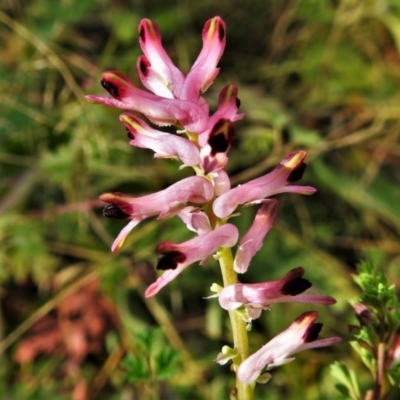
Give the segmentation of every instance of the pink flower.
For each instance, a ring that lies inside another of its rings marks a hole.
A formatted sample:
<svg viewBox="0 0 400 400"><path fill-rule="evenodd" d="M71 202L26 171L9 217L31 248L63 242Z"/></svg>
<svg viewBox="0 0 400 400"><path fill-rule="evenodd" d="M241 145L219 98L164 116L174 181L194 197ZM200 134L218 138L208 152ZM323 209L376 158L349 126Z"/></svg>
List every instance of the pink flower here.
<svg viewBox="0 0 400 400"><path fill-rule="evenodd" d="M311 287L311 283L307 280L303 278L305 271L302 267L298 267L288 272L283 278L277 280L250 284L245 284L239 283L224 287L220 292L218 297L221 307L229 311L244 307L247 312L248 320L254 319L259 317L263 309L267 309L272 303L287 302L316 303L327 305L336 303L335 299L329 296L308 295L302 293Z"/></svg>
<svg viewBox="0 0 400 400"><path fill-rule="evenodd" d="M220 218L225 218L232 214L239 205L250 205L262 202L263 199L279 193L288 192L304 194L313 194L317 189L307 186L295 186L289 184L300 179L305 169L306 165L303 161L306 156L306 151L297 151L290 154L271 172L263 176L231 189L223 194L214 201L213 210L216 216Z"/></svg>
<svg viewBox="0 0 400 400"><path fill-rule="evenodd" d="M237 114L240 102L237 96L237 85L231 84L224 87L219 96L218 107L216 112L209 119L207 123L207 127L204 132L200 134L198 139L201 149L202 168L205 173L209 173L212 171L218 171L226 166L228 159L227 155L234 137L235 128L233 123L242 118L245 114Z"/></svg>
<svg viewBox="0 0 400 400"><path fill-rule="evenodd" d="M229 150L233 140L235 127L233 123L228 120L220 119L215 124L212 129L208 134L208 141L206 146L201 149L202 169L207 174L213 171L218 171L225 167L228 160L227 153Z"/></svg>
<svg viewBox="0 0 400 400"><path fill-rule="evenodd" d="M234 259L234 270L238 273L245 273L247 270L251 260L263 245L264 238L272 226L276 216L278 204L275 198L264 202L258 211L256 215L253 223L241 240Z"/></svg>
<svg viewBox="0 0 400 400"><path fill-rule="evenodd" d="M198 101L200 95L205 92L215 79L219 72L219 68L216 67L223 53L226 42L226 27L224 21L218 16L207 21L203 29L202 35L203 45L202 49L197 59L193 65L185 80L182 92L180 97L190 101Z"/></svg>
<svg viewBox="0 0 400 400"><path fill-rule="evenodd" d="M322 323L315 323L318 316L317 311L309 311L300 316L284 331L278 335L256 352L242 362L237 371L237 375L241 382L245 384L251 384L256 380L264 368L268 370L280 365L293 361L294 358L287 358L291 355L304 350L333 345L341 341L341 337L332 337L325 339L317 340L319 332L322 328Z"/></svg>
<svg viewBox="0 0 400 400"><path fill-rule="evenodd" d="M206 22L202 32L203 45L202 49L196 61L192 67L186 78L183 74L173 63L162 46L161 39L161 35L157 24L147 19L143 19L140 23L139 27L140 39L140 45L145 55L140 57L138 61L138 69L143 85L154 93L163 97L176 98L198 103L201 93L204 93L212 83L220 70L216 67L222 55L226 41L226 28L223 20L219 17L214 17Z"/></svg>
<svg viewBox="0 0 400 400"><path fill-rule="evenodd" d="M180 136L160 131L152 128L144 121L140 118L130 113L125 113L120 115L120 121L126 128L131 139L130 144L137 147L152 149L155 153L154 158L178 158L182 161L184 165L193 166L200 164L200 158L199 151L195 145L190 140Z"/></svg>
<svg viewBox="0 0 400 400"><path fill-rule="evenodd" d="M189 230L195 232L200 236L211 231L212 230L210 222L208 217L205 212L193 206L189 206L180 211L177 215L186 225Z"/></svg>
<svg viewBox="0 0 400 400"><path fill-rule="evenodd" d="M190 203L203 205L212 199L214 192L212 185L207 179L197 176L189 177L177 182L166 189L152 194L134 198L118 192L114 193L110 192L102 194L99 198L103 201L109 203L104 209L103 213L106 217L118 219L131 219L131 221L120 233L112 245L112 251L118 250L131 230L143 220L152 216L158 215L159 219L174 215Z"/></svg>
<svg viewBox="0 0 400 400"><path fill-rule="evenodd" d="M221 169L220 170L211 172L209 175L210 178L214 187L214 191L216 196L219 196L224 193L231 189L231 185L230 180L228 175L225 170Z"/></svg>
<svg viewBox="0 0 400 400"><path fill-rule="evenodd" d="M238 97L238 90L237 85L233 84L227 84L221 91L219 95L217 111L209 118L207 123L207 127L205 131L199 135L199 143L202 148L207 146L209 139L210 132L214 129L216 123L221 120L228 120L233 123L243 118L244 114L238 114L238 110L240 106L240 101Z"/></svg>
<svg viewBox="0 0 400 400"><path fill-rule="evenodd" d="M149 286L145 293L145 297L151 297L158 293L163 287L174 279L188 266L198 261L204 262L208 257L212 255L221 247L229 248L235 245L238 239L238 230L233 224L225 224L214 230L180 244L176 244L169 242L165 242L159 245L157 251L164 255L158 262L157 269L166 271L153 284Z"/></svg>
<svg viewBox="0 0 400 400"><path fill-rule="evenodd" d="M162 46L160 30L156 23L148 19L142 19L138 27L139 33L139 42L144 55L140 56L137 63L139 75L144 86L149 90L159 96L169 98L180 98L180 94L185 78L184 74L176 67Z"/></svg>
<svg viewBox="0 0 400 400"><path fill-rule="evenodd" d="M200 133L206 129L209 109L208 104L201 96L218 74L219 70L216 66L223 52L226 40L225 25L220 17L214 17L206 22L203 32L203 47L195 63L186 77L173 63L162 46L160 31L156 23L144 18L139 25L139 41L144 54L138 60L137 64L140 78L144 86L153 93L136 88L125 75L118 71L108 71L102 74L101 84L110 94L111 98L100 96L86 96L87 99L93 102L127 110L135 110L145 115L149 120L158 125L176 125L192 133Z"/></svg>
<svg viewBox="0 0 400 400"><path fill-rule="evenodd" d="M238 97L238 88L236 84L228 84L220 91L218 102L218 106L216 111L210 118L211 124L215 121L222 118L224 119L228 119L233 122L236 122L244 117L244 113L237 114L240 106L240 101Z"/></svg>
<svg viewBox="0 0 400 400"><path fill-rule="evenodd" d="M96 103L127 110L134 110L143 114L154 123L160 126L173 125L179 125L192 132L199 133L205 129L207 121L207 115L200 106L194 103L179 99L165 98L135 87L124 74L118 71L107 71L102 74L101 85L108 91L112 98L90 95L85 97L90 101Z"/></svg>

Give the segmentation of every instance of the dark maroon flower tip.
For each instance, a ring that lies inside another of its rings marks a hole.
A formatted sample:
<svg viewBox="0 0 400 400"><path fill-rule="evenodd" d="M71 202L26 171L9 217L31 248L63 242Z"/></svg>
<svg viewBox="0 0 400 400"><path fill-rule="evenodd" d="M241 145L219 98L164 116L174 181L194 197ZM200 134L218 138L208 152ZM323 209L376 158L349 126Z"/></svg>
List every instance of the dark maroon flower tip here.
<svg viewBox="0 0 400 400"><path fill-rule="evenodd" d="M225 153L229 148L232 142L234 134L234 126L232 122L228 120L220 119L215 125L209 136L208 143L212 149L211 153L214 157L218 153ZM226 126L228 123L228 127Z"/></svg>
<svg viewBox="0 0 400 400"><path fill-rule="evenodd" d="M287 182L290 183L296 182L300 180L302 177L306 168L307 164L303 162L301 162L289 175L287 179Z"/></svg>
<svg viewBox="0 0 400 400"><path fill-rule="evenodd" d="M161 258L158 261L156 269L159 270L165 270L176 269L177 265L184 262L186 259L186 255L178 251L170 251L169 253L165 255Z"/></svg>
<svg viewBox="0 0 400 400"><path fill-rule="evenodd" d="M217 153L221 153L226 152L229 146L229 144L226 139L223 133L219 132L210 137L208 142L212 149L212 154L214 155Z"/></svg>
<svg viewBox="0 0 400 400"><path fill-rule="evenodd" d="M144 28L144 25L143 24L140 26L139 33L140 38L143 42L144 44L146 41L146 34L145 34L146 32Z"/></svg>
<svg viewBox="0 0 400 400"><path fill-rule="evenodd" d="M114 204L109 204L104 207L103 211L103 215L108 218L117 219L128 219L130 215L124 211L118 206Z"/></svg>
<svg viewBox="0 0 400 400"><path fill-rule="evenodd" d="M118 88L116 85L104 79L102 79L101 82L101 84L106 91L113 97L117 99L119 99L120 96Z"/></svg>
<svg viewBox="0 0 400 400"><path fill-rule="evenodd" d="M134 134L127 128L126 127L126 132L129 139L134 140L135 138Z"/></svg>
<svg viewBox="0 0 400 400"><path fill-rule="evenodd" d="M222 21L220 17L216 17L207 21L203 29L203 32L208 32L212 23L213 23L215 19L218 25L217 28L218 38L221 43L225 38L226 34L225 25L223 21Z"/></svg>
<svg viewBox="0 0 400 400"><path fill-rule="evenodd" d="M321 323L313 323L306 331L304 335L303 336L304 343L312 342L316 340L322 328L323 324Z"/></svg>
<svg viewBox="0 0 400 400"><path fill-rule="evenodd" d="M294 296L302 293L306 290L312 286L311 282L301 277L298 277L285 283L282 288L281 292L285 295L289 295Z"/></svg>
<svg viewBox="0 0 400 400"><path fill-rule="evenodd" d="M146 19L144 19L140 22L139 27L139 33L140 39L143 43L143 45L146 41L149 35L154 37L155 38L161 37L160 36L160 31L158 25L154 22L150 20Z"/></svg>
<svg viewBox="0 0 400 400"><path fill-rule="evenodd" d="M143 55L139 57L138 62L138 67L140 71L143 75L145 77L147 77L149 72L149 68L151 65L146 56Z"/></svg>
<svg viewBox="0 0 400 400"><path fill-rule="evenodd" d="M223 25L221 24L219 24L218 31L218 36L220 41L222 42L224 40L225 36L225 29Z"/></svg>
<svg viewBox="0 0 400 400"><path fill-rule="evenodd" d="M207 21L205 26L205 30L208 30L210 25L213 20L216 20L217 24L218 38L221 42L225 39L226 34L225 25L223 21L222 21L220 17L216 17Z"/></svg>

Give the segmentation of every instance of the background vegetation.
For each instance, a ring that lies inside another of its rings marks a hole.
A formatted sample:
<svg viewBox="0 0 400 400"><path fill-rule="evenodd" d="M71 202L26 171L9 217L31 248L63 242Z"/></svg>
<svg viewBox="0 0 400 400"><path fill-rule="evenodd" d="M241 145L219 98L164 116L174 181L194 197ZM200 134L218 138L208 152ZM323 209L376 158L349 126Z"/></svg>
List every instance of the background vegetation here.
<svg viewBox="0 0 400 400"><path fill-rule="evenodd" d="M340 335L346 339L349 325L356 322L348 300L359 293L351 278L357 263L366 257L380 266L392 283L399 284L400 236L400 3L396 0L288 0L282 1L192 0L96 0L25 1L3 0L0 4L0 349L0 397L6 399L187 399L226 399L234 380L228 369L213 362L222 345L231 343L226 314L219 309L215 300L205 300L212 282L220 282L219 270L213 261L203 267L193 266L153 299L143 300L144 287L155 278L156 245L164 240L188 240L189 234L177 219L143 222L130 236L121 253L110 254L110 244L124 223L103 218L98 195L109 190L143 195L164 188L185 174L173 161L153 160L151 152L130 147L116 110L85 103L84 94L105 93L98 82L101 71L118 68L139 85L135 64L139 53L137 25L143 16L158 22L167 51L182 70L188 71L201 46L201 31L206 19L218 14L228 25L227 47L220 64L221 72L206 97L214 104L220 87L226 83L236 81L246 118L237 126L237 135L230 156L229 169L234 185L265 173L293 149L307 149L309 166L302 182L319 188L314 196L281 195L277 222L244 279L249 282L273 279L300 265L305 267L314 291L334 296L339 302L331 308L317 307L324 326L321 336ZM362 385L369 386L368 378L345 339L338 347L300 353L294 362L274 371L272 382L257 388L257 399L298 399L299 392L307 400L341 399L328 370L333 360L342 360L358 370ZM307 305L276 305L254 325L252 348L256 349L307 309ZM248 208L237 222L242 233L249 224L255 209Z"/></svg>

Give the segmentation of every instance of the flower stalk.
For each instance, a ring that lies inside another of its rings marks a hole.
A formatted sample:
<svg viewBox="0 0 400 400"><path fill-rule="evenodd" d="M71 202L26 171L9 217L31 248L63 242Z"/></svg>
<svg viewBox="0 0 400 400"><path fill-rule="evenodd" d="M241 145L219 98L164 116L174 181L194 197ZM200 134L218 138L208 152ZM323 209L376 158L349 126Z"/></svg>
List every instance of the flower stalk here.
<svg viewBox="0 0 400 400"><path fill-rule="evenodd" d="M248 333L245 321L234 311L229 311L229 316L231 325L234 348L237 352L237 357L233 359L234 368L236 371L239 366L249 355L249 346ZM233 265L233 258L231 249L223 248L217 254L218 259L222 275L224 287L234 284L238 282L237 274L234 270ZM236 381L237 397L238 400L253 400L253 386L242 383L237 377Z"/></svg>
<svg viewBox="0 0 400 400"><path fill-rule="evenodd" d="M226 39L226 27L221 17L215 17L206 22L202 34L203 46L196 61L186 76L172 62L163 47L159 27L153 22L144 18L139 25L139 42L144 54L137 61L138 74L146 90L137 88L121 71L113 70L103 72L101 84L110 96L86 96L89 101L125 110L118 118L127 131L130 145L153 151L155 158L169 158L181 162L180 168L193 168L194 176L185 178L158 192L139 197L126 195L117 191L103 193L99 198L107 204L103 213L106 217L129 221L112 244L112 251L119 251L131 230L144 220L153 217L162 218L177 217L197 236L182 243L163 242L155 250L161 254L156 268L163 272L146 290L145 297L153 297L191 265L197 263L203 264L213 256L219 261L222 277L223 287L215 284L218 299L221 307L229 312L234 349L224 346L216 361L222 364L231 360L237 383L231 392L231 399L252 400L255 382L265 382L271 374L262 372L292 360L289 355L307 349L335 344L340 338L316 340L323 324L315 323L318 314L314 311L305 313L296 319L289 328L251 355L248 336L252 320L259 317L272 303L288 302L318 303L328 305L336 302L332 297L301 294L312 285L303 276L305 269L296 267L279 280L252 284L241 284L237 275L247 272L253 258L260 249L277 216L278 202L273 196L283 193L312 194L317 190L313 187L292 185L301 178L306 168L306 152L301 150L291 152L269 173L233 188L225 168L228 162L228 156L235 134L235 123L245 115L238 112L240 106L237 84L228 84L221 90L216 111L210 114L209 105L203 95L219 73L218 64L224 50ZM230 220L241 206L259 205L254 221L241 239L238 229ZM173 125L177 133L165 132L162 127ZM143 119L129 111L139 112L147 119ZM231 250L238 244L236 251Z"/></svg>

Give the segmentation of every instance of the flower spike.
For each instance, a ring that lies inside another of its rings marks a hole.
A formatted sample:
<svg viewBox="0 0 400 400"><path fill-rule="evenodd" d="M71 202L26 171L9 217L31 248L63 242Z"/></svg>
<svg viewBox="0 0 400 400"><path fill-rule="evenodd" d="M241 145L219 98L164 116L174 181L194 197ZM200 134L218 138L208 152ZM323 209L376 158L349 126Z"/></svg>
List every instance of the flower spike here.
<svg viewBox="0 0 400 400"><path fill-rule="evenodd" d="M300 316L284 331L278 335L256 352L242 362L237 371L237 375L241 382L245 384L251 384L257 379L264 368L268 370L283 364L293 361L294 358L287 358L291 355L304 350L333 345L341 341L341 337L332 337L320 340L316 340L322 327L322 323L315 323L318 316L317 311L309 311Z"/></svg>
<svg viewBox="0 0 400 400"><path fill-rule="evenodd" d="M231 247L235 245L238 239L238 229L233 225L228 223L214 230L180 244L176 244L169 242L165 242L159 245L157 249L163 256L158 263L157 268L165 271L153 284L151 284L145 292L145 297L151 297L158 293L163 287L174 279L188 266L196 261L200 261L204 262L207 258L215 253L220 247Z"/></svg>
<svg viewBox="0 0 400 400"><path fill-rule="evenodd" d="M312 284L303 278L305 271L301 266L291 270L282 278L267 282L243 284L238 282L237 274L246 272L252 259L259 250L276 217L278 205L277 200L270 197L283 192L311 194L316 191L313 187L292 185L301 178L306 166L304 151L294 151L286 157L270 173L233 188L225 168L235 132L235 123L245 115L239 111L238 87L234 84L226 85L220 92L216 111L211 116L209 104L203 95L219 73L218 65L226 44L226 26L220 16L207 20L202 32L202 49L186 77L175 65L163 47L160 29L156 23L146 18L139 22L139 41L142 52L136 63L138 74L145 90L137 88L121 71L111 70L102 73L101 84L109 96L85 96L89 101L125 110L119 118L127 131L131 146L153 150L155 158L169 158L181 160L182 167L192 167L196 176L183 179L158 192L138 197L132 197L119 192L105 192L99 198L106 203L103 213L106 217L129 221L112 243L112 252L120 249L131 230L142 221L150 217L164 218L176 215L197 236L182 243L165 242L158 245L157 252L161 254L156 268L163 272L145 291L146 298L153 297L192 263L204 264L210 256L219 259L225 287L213 283L211 290L222 308L230 312L235 349L224 346L216 361L223 364L232 359L235 375L244 385L237 384L237 398L246 397L247 385L268 380L272 375L261 372L294 360L291 355L306 349L332 345L341 341L339 337L317 340L322 324L315 322L318 315L315 311L306 312L296 319L288 328L246 359L248 346L243 319L249 329L251 322L274 303L283 302L317 303L327 305L336 303L333 297L303 294ZM238 227L226 221L233 216L237 207L260 204L254 220L240 242L234 258L231 251L226 251L237 244L239 237ZM176 134L160 131L153 126L174 126ZM143 115L137 116L129 110Z"/></svg>
<svg viewBox="0 0 400 400"><path fill-rule="evenodd" d="M109 204L105 208L103 214L107 217L121 219L131 219L131 221L120 233L112 245L112 251L118 250L122 245L129 232L137 225L146 218L157 215L159 219L174 215L190 203L197 204L204 204L211 200L214 192L212 185L207 179L197 176L193 176L177 182L166 189L149 195L135 198L119 193L105 193L100 196L101 200Z"/></svg>
<svg viewBox="0 0 400 400"><path fill-rule="evenodd" d="M248 205L260 203L265 198L279 193L288 192L304 194L313 194L317 189L306 186L296 186L289 184L301 178L306 166L304 162L306 155L306 151L297 151L290 154L271 172L263 176L236 187L226 192L216 199L213 205L213 212L220 218L225 218L232 214L239 205Z"/></svg>

